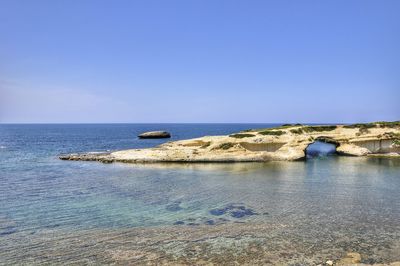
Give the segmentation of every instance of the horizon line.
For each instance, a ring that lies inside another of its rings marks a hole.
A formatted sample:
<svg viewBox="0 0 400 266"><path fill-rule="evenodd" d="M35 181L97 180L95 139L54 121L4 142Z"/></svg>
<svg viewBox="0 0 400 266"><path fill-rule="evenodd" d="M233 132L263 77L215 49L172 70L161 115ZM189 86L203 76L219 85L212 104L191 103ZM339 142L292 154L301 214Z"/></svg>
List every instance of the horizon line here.
<svg viewBox="0 0 400 266"><path fill-rule="evenodd" d="M338 124L336 125L344 124L365 123L384 122L382 121L377 121L361 122L356 122L0 122L0 125L58 125L66 125L70 124L71 125L104 124L294 124ZM393 121L384 121L387 122L396 122L400 120L395 120Z"/></svg>

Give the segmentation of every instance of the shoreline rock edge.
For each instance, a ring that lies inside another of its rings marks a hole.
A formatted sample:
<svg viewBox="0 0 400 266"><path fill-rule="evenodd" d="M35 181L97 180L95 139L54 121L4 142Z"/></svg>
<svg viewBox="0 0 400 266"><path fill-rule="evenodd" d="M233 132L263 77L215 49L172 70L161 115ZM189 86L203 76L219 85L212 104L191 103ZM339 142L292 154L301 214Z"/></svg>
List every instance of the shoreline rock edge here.
<svg viewBox="0 0 400 266"><path fill-rule="evenodd" d="M376 122L376 123L345 125L325 125L317 126L289 125L273 128L247 130L234 134L223 136L208 136L192 139L168 142L153 148L124 150L102 153L76 153L60 155L59 159L64 160L97 161L107 163L115 162L132 163L179 162L193 163L198 162L255 162L278 161L292 161L305 159L306 155L305 151L309 145L317 141L321 141L335 144L338 155L355 156L377 156L400 157L400 122Z"/></svg>

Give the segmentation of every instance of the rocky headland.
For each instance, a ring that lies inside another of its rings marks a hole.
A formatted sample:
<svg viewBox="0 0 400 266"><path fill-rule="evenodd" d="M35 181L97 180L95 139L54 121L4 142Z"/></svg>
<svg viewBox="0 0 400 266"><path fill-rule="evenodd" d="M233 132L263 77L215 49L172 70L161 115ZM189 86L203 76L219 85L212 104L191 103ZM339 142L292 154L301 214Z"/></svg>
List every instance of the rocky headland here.
<svg viewBox="0 0 400 266"><path fill-rule="evenodd" d="M395 122L380 122L346 125L313 125L289 124L274 128L252 129L225 136L206 136L199 138L169 142L153 148L124 150L106 153L95 153L91 152L61 155L59 159L66 160L100 161L105 163L118 162L135 163L158 162L260 162L276 160L284 160L289 161L306 159L306 148L314 142L319 141L330 143L336 145L336 151L339 155L358 156L387 156L400 157L400 121Z"/></svg>

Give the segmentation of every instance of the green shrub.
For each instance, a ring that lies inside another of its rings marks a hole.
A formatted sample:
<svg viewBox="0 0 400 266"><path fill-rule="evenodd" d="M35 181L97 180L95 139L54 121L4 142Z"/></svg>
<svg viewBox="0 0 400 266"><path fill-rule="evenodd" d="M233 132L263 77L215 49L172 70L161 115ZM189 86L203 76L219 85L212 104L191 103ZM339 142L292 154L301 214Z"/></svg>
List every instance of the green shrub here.
<svg viewBox="0 0 400 266"><path fill-rule="evenodd" d="M400 127L400 121L388 122L382 121L377 122L375 123L381 127L387 127L391 128Z"/></svg>
<svg viewBox="0 0 400 266"><path fill-rule="evenodd" d="M400 133L388 132L387 132L383 134L390 138L393 138L400 139Z"/></svg>
<svg viewBox="0 0 400 266"><path fill-rule="evenodd" d="M296 124L284 124L280 126L276 127L267 128L263 128L251 129L243 130L240 132L255 132L266 131L275 130L284 129L292 127L304 126L303 125L298 123Z"/></svg>
<svg viewBox="0 0 400 266"><path fill-rule="evenodd" d="M272 128L268 128L271 129L284 129L294 127L302 126L304 125L298 123L296 124L284 124L280 126ZM268 130L267 128L266 130Z"/></svg>
<svg viewBox="0 0 400 266"><path fill-rule="evenodd" d="M281 126L279 127L283 128L288 127L303 126L302 124L297 123L295 124L284 124Z"/></svg>
<svg viewBox="0 0 400 266"><path fill-rule="evenodd" d="M200 148L204 148L202 149L209 147L211 144L211 142L207 142L200 147Z"/></svg>
<svg viewBox="0 0 400 266"><path fill-rule="evenodd" d="M356 123L358 124L345 125L342 127L347 128L364 128L366 129L371 128L375 128L377 125L373 123Z"/></svg>
<svg viewBox="0 0 400 266"><path fill-rule="evenodd" d="M226 150L231 148L236 144L232 143L224 143L220 145L215 149L221 149Z"/></svg>
<svg viewBox="0 0 400 266"><path fill-rule="evenodd" d="M359 133L360 135L370 133L369 129L364 127L360 127L362 128L359 128Z"/></svg>
<svg viewBox="0 0 400 266"><path fill-rule="evenodd" d="M293 124L284 124L282 125L274 128L278 128L276 129L280 128L284 129L282 128L288 128L296 126Z"/></svg>
<svg viewBox="0 0 400 266"><path fill-rule="evenodd" d="M331 131L336 129L338 127L335 125L327 125L325 126L306 126L295 129L291 129L290 132L294 134L301 134L305 133L316 132Z"/></svg>
<svg viewBox="0 0 400 266"><path fill-rule="evenodd" d="M277 130L265 130L260 132L259 133L259 134L264 135L268 135L279 136L287 133L285 131Z"/></svg>
<svg viewBox="0 0 400 266"><path fill-rule="evenodd" d="M295 129L291 129L290 132L294 134L300 134L304 133L303 129L302 128L299 128Z"/></svg>
<svg viewBox="0 0 400 266"><path fill-rule="evenodd" d="M331 131L336 129L338 127L335 125L327 125L325 126L308 126L301 128L306 132L316 132Z"/></svg>
<svg viewBox="0 0 400 266"><path fill-rule="evenodd" d="M229 135L229 137L238 138L254 137L256 135L251 134L240 133L236 134Z"/></svg>

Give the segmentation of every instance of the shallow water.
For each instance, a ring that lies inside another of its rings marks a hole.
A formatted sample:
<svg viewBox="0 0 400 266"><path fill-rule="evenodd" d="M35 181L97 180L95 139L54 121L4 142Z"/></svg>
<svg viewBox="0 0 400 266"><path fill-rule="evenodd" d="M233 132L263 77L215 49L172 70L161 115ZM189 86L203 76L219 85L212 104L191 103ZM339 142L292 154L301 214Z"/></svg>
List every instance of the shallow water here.
<svg viewBox="0 0 400 266"><path fill-rule="evenodd" d="M306 149L306 157L309 159L317 157L324 157L332 155L336 153L336 147L334 144L322 142L323 141L315 141L315 142L309 145L308 146Z"/></svg>
<svg viewBox="0 0 400 266"><path fill-rule="evenodd" d="M334 156L318 157L301 162L242 163L232 164L104 164L93 162L71 162L58 160L56 154L81 151L99 151L154 146L166 140L139 140L134 137L142 131L161 129L170 131L175 139L230 133L249 128L272 126L268 125L218 125L214 124L186 125L0 125L0 264L21 263L105 263L126 261L143 262L178 262L189 263L194 258L218 262L218 257L235 255L238 262L271 263L275 262L312 264L330 258L339 258L349 251L360 252L365 263L400 261L400 200L398 196L400 187L400 159L342 157ZM132 254L132 250L141 251L142 255ZM252 260L261 257L269 260L261 261ZM184 234L184 239L174 242ZM170 239L160 243L161 239Z"/></svg>

